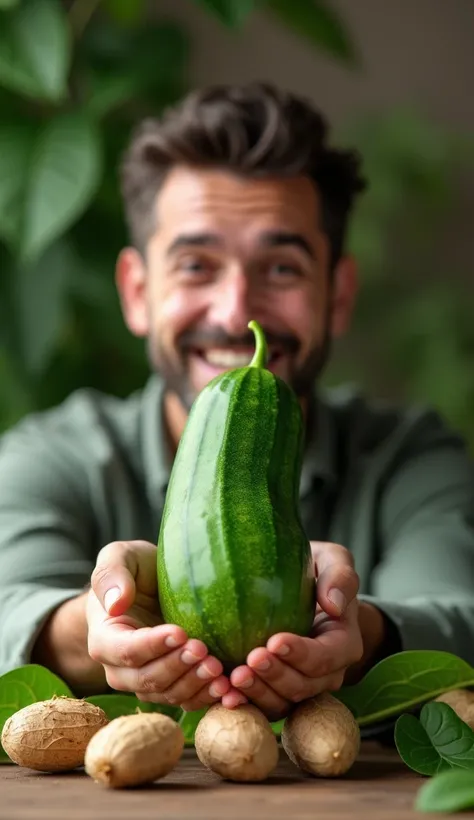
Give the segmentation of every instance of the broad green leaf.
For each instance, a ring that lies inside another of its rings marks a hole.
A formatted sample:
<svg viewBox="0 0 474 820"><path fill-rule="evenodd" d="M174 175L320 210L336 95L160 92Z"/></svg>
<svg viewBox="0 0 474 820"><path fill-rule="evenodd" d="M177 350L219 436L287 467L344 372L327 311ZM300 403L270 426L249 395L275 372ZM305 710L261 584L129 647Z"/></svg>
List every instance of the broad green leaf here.
<svg viewBox="0 0 474 820"><path fill-rule="evenodd" d="M66 317L69 280L73 277L78 263L69 245L64 241L59 241L48 248L38 261L32 264L18 265L13 284L13 290L16 306L16 314L18 325L17 332L21 340L23 360L29 373L38 376L45 368L58 343Z"/></svg>
<svg viewBox="0 0 474 820"><path fill-rule="evenodd" d="M97 73L89 77L89 91L87 99L85 102L87 109L94 117L103 117L111 111L127 102L135 97L140 89L140 84L136 74L128 71L123 73L111 73L101 74Z"/></svg>
<svg viewBox="0 0 474 820"><path fill-rule="evenodd" d="M34 664L29 664L6 673L0 677L0 734L7 719L17 711L33 703L51 698L55 695L73 697L72 693L67 685L58 677L44 667ZM9 758L0 745L0 762L9 762Z"/></svg>
<svg viewBox="0 0 474 820"><path fill-rule="evenodd" d="M5 240L23 263L30 263L38 258L48 245L70 226L88 205L97 188L101 173L101 151L98 133L87 117L78 112L60 114L51 119L41 128L34 130L27 124L8 124L0 129L0 231Z"/></svg>
<svg viewBox="0 0 474 820"><path fill-rule="evenodd" d="M0 0L0 11L10 9L18 5L21 0Z"/></svg>
<svg viewBox="0 0 474 820"><path fill-rule="evenodd" d="M425 704L422 709L419 720L412 715L402 715L397 721L395 728L395 742L400 756L408 766L418 773L425 775L433 775L450 768L470 769L474 780L474 732L454 711L448 704L439 702Z"/></svg>
<svg viewBox="0 0 474 820"><path fill-rule="evenodd" d="M474 772L470 770L451 769L440 773L433 777L419 789L415 801L415 809L424 812L454 813L474 808Z"/></svg>
<svg viewBox="0 0 474 820"><path fill-rule="evenodd" d="M55 0L24 0L13 8L3 14L0 24L0 84L25 96L58 102L67 95L67 80L71 55L71 46L69 30L65 13L60 3Z"/></svg>
<svg viewBox="0 0 474 820"><path fill-rule="evenodd" d="M223 23L232 28L237 28L242 25L257 4L257 0L198 0L199 4L203 6Z"/></svg>
<svg viewBox="0 0 474 820"><path fill-rule="evenodd" d="M337 696L352 711L360 726L371 724L414 707L428 700L432 700L443 692L456 688L466 688L474 685L474 669L467 663L451 653L427 650L411 650L392 655L375 665L357 685L343 688L337 692Z"/></svg>
<svg viewBox="0 0 474 820"><path fill-rule="evenodd" d="M28 121L0 124L0 235L14 252L16 248L19 231L19 216L24 205L26 175L33 149L35 133L31 124Z"/></svg>
<svg viewBox="0 0 474 820"><path fill-rule="evenodd" d="M110 693L110 694L97 695L86 697L85 700L101 708L110 720L125 715L135 714L139 711L144 712L158 712L169 716L178 721L182 713L181 707L174 707L166 705L149 703L141 701L134 695Z"/></svg>
<svg viewBox="0 0 474 820"><path fill-rule="evenodd" d="M185 740L185 744L188 746L194 746L194 740L195 732L200 721L207 711L207 707L202 709L190 712L183 712L179 722L184 734Z"/></svg>
<svg viewBox="0 0 474 820"><path fill-rule="evenodd" d="M307 39L312 45L351 65L356 65L358 61L355 46L345 26L336 11L325 0L265 0L265 5L272 15L297 34Z"/></svg>

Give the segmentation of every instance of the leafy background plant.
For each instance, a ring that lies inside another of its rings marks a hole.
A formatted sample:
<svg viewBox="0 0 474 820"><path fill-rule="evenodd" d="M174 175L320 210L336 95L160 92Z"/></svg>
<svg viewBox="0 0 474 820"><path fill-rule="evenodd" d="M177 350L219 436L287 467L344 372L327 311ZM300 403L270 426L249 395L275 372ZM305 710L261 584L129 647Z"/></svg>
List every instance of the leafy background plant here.
<svg viewBox="0 0 474 820"><path fill-rule="evenodd" d="M80 385L88 385L123 397L143 383L149 373L142 345L124 329L113 279L116 255L127 240L117 182L117 164L134 124L143 116L158 114L193 85L188 63L194 45L185 27L168 18L149 18L144 0L0 0L0 407L0 432L29 412L55 405ZM326 381L350 380L387 397L430 400L474 442L474 370L471 365L474 341L469 295L474 287L438 255L432 241L455 211L460 179L472 165L471 146L407 110L361 118L341 130L338 139L359 145L372 183L353 224L349 243L360 259L363 286L351 342L338 348ZM245 41L244 23L257 8L353 72L364 62L349 31L328 0L195 0L202 13L211 15Z"/></svg>

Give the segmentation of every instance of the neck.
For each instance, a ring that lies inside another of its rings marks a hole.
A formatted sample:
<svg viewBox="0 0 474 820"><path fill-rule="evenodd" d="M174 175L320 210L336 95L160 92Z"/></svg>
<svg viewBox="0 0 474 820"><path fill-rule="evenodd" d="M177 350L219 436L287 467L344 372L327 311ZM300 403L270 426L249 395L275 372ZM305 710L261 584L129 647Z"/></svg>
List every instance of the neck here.
<svg viewBox="0 0 474 820"><path fill-rule="evenodd" d="M188 413L176 393L167 390L164 397L164 414L166 433L169 447L172 458L174 459L180 439L183 433L188 417ZM300 396L299 401L303 416L303 421L306 427L308 419L308 415L310 408L310 402L308 396Z"/></svg>

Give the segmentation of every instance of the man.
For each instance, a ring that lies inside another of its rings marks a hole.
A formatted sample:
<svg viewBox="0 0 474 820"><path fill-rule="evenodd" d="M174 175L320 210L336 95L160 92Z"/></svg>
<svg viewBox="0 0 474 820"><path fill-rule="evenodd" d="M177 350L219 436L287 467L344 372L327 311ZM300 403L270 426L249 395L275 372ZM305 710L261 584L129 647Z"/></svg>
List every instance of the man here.
<svg viewBox="0 0 474 820"><path fill-rule="evenodd" d="M122 168L122 189L132 243L118 257L116 279L125 321L132 334L145 339L153 376L143 390L123 401L81 389L56 409L28 418L4 435L0 448L0 605L2 673L29 661L43 663L64 678L78 695L115 689L134 692L143 700L178 704L190 710L221 700L229 709L248 700L273 718L285 715L293 702L354 680L384 655L403 649L428 648L452 651L474 664L474 471L463 444L433 412L417 408L398 410L340 391L324 393L316 388L334 340L348 330L357 288L356 262L346 251L347 224L356 196L365 188L356 154L330 148L324 119L308 102L263 83L242 87L214 87L193 93L161 120L144 123L133 139ZM300 400L307 433L300 496L301 514L313 551L318 584L318 604L312 636L275 635L228 676L203 644L175 625L161 623L156 589L156 542L171 464L192 402L209 379L227 368L248 363L254 348L248 320L258 320L268 336L270 369L291 384Z"/></svg>

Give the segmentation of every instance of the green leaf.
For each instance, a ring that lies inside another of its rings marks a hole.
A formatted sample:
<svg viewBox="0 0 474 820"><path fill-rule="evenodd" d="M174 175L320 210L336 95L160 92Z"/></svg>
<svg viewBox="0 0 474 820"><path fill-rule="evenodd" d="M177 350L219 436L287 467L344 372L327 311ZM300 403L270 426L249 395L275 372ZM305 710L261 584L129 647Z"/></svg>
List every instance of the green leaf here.
<svg viewBox="0 0 474 820"><path fill-rule="evenodd" d="M181 707L174 707L166 705L142 702L133 694L111 693L109 694L97 695L86 697L85 700L101 708L110 720L120 716L126 715L135 714L139 711L144 712L156 712L167 715L178 721L182 713Z"/></svg>
<svg viewBox="0 0 474 820"><path fill-rule="evenodd" d="M454 711L448 704L439 702L425 704L422 709L419 720L412 715L402 715L397 721L395 728L395 742L400 756L408 766L419 774L432 775L450 768L470 769L474 780L474 732Z"/></svg>
<svg viewBox="0 0 474 820"><path fill-rule="evenodd" d="M10 9L19 4L20 0L0 0L0 11Z"/></svg>
<svg viewBox="0 0 474 820"><path fill-rule="evenodd" d="M97 73L89 76L89 91L86 103L87 109L94 117L103 117L114 109L119 107L135 97L140 89L140 84L136 74L128 71L123 73L105 74Z"/></svg>
<svg viewBox="0 0 474 820"><path fill-rule="evenodd" d="M419 789L415 802L415 809L424 812L452 813L474 808L474 777L472 771L468 770L451 769L440 773L433 777Z"/></svg>
<svg viewBox="0 0 474 820"><path fill-rule="evenodd" d="M2 16L0 28L0 84L25 96L58 102L65 98L67 91L67 79L71 55L71 44L66 15L60 3L55 0L24 0Z"/></svg>
<svg viewBox="0 0 474 820"><path fill-rule="evenodd" d="M375 665L358 684L340 689L336 695L352 712L361 726L374 723L433 699L443 692L456 688L466 688L474 685L474 669L467 663L451 653L427 650L411 650L392 655Z"/></svg>
<svg viewBox="0 0 474 820"><path fill-rule="evenodd" d="M18 668L7 673L0 677L0 734L7 719L18 710L36 702L49 699L55 695L60 696L74 697L68 686L58 677L44 667L34 664L30 664ZM10 760L0 745L0 762L6 762Z"/></svg>
<svg viewBox="0 0 474 820"><path fill-rule="evenodd" d="M64 241L59 241L48 249L35 264L18 266L13 284L13 291L16 305L17 329L21 341L22 355L27 371L37 377L46 367L57 345L66 317L69 280L73 277L78 263L70 246Z"/></svg>
<svg viewBox="0 0 474 820"><path fill-rule="evenodd" d="M359 61L355 46L339 15L323 0L265 0L265 5L274 16L288 28L292 29L295 33L307 39L311 44L350 65L355 66Z"/></svg>
<svg viewBox="0 0 474 820"><path fill-rule="evenodd" d="M231 28L238 28L243 24L256 5L256 0L197 0L201 5L205 6L207 10L221 22Z"/></svg>
<svg viewBox="0 0 474 820"><path fill-rule="evenodd" d="M183 712L179 723L183 731L185 739L185 744L188 746L194 746L194 740L195 732L200 721L207 711L207 707L202 709L190 712Z"/></svg>
<svg viewBox="0 0 474 820"><path fill-rule="evenodd" d="M38 258L45 248L67 229L88 205L98 186L101 174L101 153L98 133L87 117L79 112L60 114L51 119L41 128L34 130L29 123L7 124L0 129L0 231L6 241L23 263L29 263Z"/></svg>

